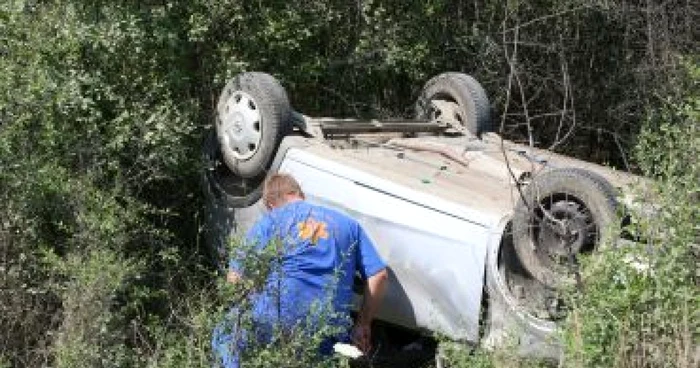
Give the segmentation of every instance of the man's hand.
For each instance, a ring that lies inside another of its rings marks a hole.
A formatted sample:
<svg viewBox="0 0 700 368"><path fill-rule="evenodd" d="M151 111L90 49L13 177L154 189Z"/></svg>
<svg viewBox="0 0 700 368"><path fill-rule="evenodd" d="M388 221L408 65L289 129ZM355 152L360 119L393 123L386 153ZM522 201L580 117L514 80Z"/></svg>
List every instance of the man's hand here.
<svg viewBox="0 0 700 368"><path fill-rule="evenodd" d="M367 354L371 348L371 327L369 324L359 323L354 326L352 332L352 340L353 344L361 350L363 354Z"/></svg>
<svg viewBox="0 0 700 368"><path fill-rule="evenodd" d="M241 275L234 271L230 270L229 270L226 278L229 283L234 284L238 283L241 279Z"/></svg>

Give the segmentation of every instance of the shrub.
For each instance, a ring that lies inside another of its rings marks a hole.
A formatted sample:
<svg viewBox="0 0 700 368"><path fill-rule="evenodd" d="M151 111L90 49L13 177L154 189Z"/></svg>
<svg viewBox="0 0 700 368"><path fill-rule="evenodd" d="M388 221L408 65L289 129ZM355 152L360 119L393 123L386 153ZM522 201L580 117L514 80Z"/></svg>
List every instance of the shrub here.
<svg viewBox="0 0 700 368"><path fill-rule="evenodd" d="M253 295L264 290L273 299L272 303L279 303L282 292L279 287L268 283L268 276L274 272L281 278L285 277L281 268L283 253L280 249L284 246L281 240L273 240L260 249L257 245L240 240L233 240L229 255L244 262L240 265L244 271L244 277L233 285L226 283L220 286L225 305L230 306L231 310L224 313L219 327L226 333L238 334L246 346L241 358L246 367L263 367L277 366L290 368L315 367L335 367L341 362L335 357L324 357L319 355L319 347L326 338L343 333L350 325L350 316L339 316L333 311L332 300L333 285L328 285L327 298L313 302L306 319L292 327L279 324L258 329L253 319ZM266 336L260 339L256 331L262 331Z"/></svg>
<svg viewBox="0 0 700 368"><path fill-rule="evenodd" d="M651 113L637 145L636 156L641 168L653 181L645 182L630 210L630 225L626 228L636 242L631 245L620 246L588 260L585 270L585 293L575 294L566 331L567 343L567 367L695 367L698 363L697 341L700 336L700 299L698 265L700 253L700 229L697 222L700 217L700 164L697 159L700 154L700 95L698 91L698 67L691 64L685 96L679 97L678 103L670 103L661 111Z"/></svg>

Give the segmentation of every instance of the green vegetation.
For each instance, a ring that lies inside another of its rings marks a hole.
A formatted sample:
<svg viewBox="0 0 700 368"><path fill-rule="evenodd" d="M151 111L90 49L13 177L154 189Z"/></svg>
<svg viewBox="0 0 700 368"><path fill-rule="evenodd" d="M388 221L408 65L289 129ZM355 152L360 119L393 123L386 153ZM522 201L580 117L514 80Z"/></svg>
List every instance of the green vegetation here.
<svg viewBox="0 0 700 368"><path fill-rule="evenodd" d="M200 143L211 123L217 94L228 78L243 70L264 70L281 78L297 110L320 115L410 116L421 85L431 76L447 70L466 71L480 80L492 98L505 136L621 167L628 166L655 179L652 198L658 212L652 217L634 211L629 231L645 240L642 248L624 248L591 261L585 294L574 296L567 332L567 366L594 367L691 366L698 342L698 227L699 175L697 27L693 27L699 5L684 1L581 1L577 0L513 1L478 0L473 2L372 0L368 1L145 1L5 0L0 5L0 367L211 366L210 331L225 311L233 292L224 290L215 260L201 241ZM263 348L261 359L284 359L295 344L271 357ZM650 268L638 272L626 259L640 260ZM485 364L499 364L499 359L477 356Z"/></svg>
<svg viewBox="0 0 700 368"><path fill-rule="evenodd" d="M688 83L687 95L668 102L667 106L659 111L651 113L640 136L635 156L645 174L655 180L640 192L640 198L632 208L629 232L641 242L633 246L621 246L589 261L586 268L586 291L581 294L574 294L573 308L566 331L568 344L567 358L572 367L694 367L698 362L697 340L700 335L700 273L698 266L700 255L700 164L697 159L700 154L700 77L698 65L690 65L689 75L678 85Z"/></svg>

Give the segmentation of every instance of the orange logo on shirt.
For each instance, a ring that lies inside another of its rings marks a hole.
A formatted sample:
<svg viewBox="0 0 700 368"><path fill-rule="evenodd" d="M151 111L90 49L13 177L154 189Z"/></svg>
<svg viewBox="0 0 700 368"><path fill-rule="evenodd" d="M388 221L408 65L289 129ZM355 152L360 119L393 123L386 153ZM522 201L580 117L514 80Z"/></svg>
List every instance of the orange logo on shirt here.
<svg viewBox="0 0 700 368"><path fill-rule="evenodd" d="M319 239L328 239L327 224L324 222L320 222L313 219L309 219L298 223L297 225L299 232L299 237L304 240L309 240L314 245L318 244Z"/></svg>

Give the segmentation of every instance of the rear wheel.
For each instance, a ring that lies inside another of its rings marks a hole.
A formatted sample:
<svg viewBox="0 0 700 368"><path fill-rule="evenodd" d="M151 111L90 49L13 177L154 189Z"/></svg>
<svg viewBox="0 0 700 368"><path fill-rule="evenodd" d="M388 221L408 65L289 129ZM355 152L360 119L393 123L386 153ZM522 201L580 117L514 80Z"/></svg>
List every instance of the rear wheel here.
<svg viewBox="0 0 700 368"><path fill-rule="evenodd" d="M479 82L468 74L449 72L435 76L426 83L416 104L416 114L419 119L426 119L456 123L473 135L477 136L492 130L490 112L490 105L485 91Z"/></svg>
<svg viewBox="0 0 700 368"><path fill-rule="evenodd" d="M291 116L292 112L286 92L279 82L269 74L257 72L248 72L240 74L231 80L224 88L218 102L216 121L216 130L221 149L223 160L228 168L240 177L249 178L254 178L263 174L269 165L283 136L287 134L291 127Z"/></svg>

